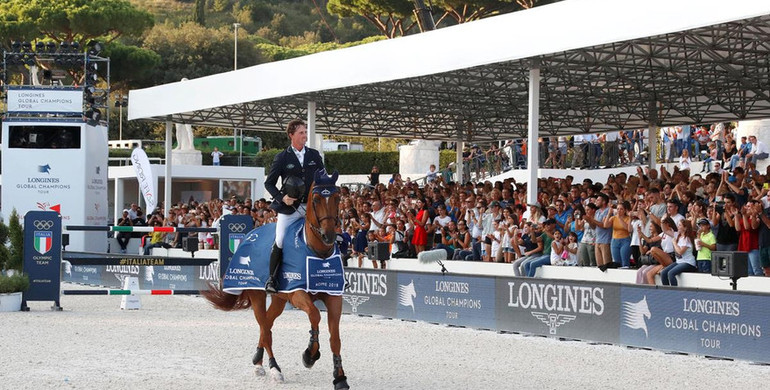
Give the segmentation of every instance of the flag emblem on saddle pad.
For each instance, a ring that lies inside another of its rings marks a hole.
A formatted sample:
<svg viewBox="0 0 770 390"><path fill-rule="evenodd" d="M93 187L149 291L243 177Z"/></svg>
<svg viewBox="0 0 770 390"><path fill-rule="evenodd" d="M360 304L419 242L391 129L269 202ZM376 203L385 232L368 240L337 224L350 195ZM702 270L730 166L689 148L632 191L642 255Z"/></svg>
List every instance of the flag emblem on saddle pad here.
<svg viewBox="0 0 770 390"><path fill-rule="evenodd" d="M232 253L235 253L238 248L240 244L244 239L245 235L243 234L230 234L229 237L229 248Z"/></svg>
<svg viewBox="0 0 770 390"><path fill-rule="evenodd" d="M34 249L42 255L46 253L51 249L52 245L52 240L53 236L52 232L48 231L34 231Z"/></svg>

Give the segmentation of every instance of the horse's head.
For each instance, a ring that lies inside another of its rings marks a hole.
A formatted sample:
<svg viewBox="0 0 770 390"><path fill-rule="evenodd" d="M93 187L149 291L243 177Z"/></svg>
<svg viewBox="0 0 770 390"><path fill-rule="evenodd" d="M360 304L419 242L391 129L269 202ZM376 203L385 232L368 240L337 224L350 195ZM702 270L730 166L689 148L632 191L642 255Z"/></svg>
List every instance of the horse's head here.
<svg viewBox="0 0 770 390"><path fill-rule="evenodd" d="M324 246L324 248L312 248L327 250L334 245L336 238L336 230L339 225L339 212L340 194L336 182L339 175L336 171L330 176L324 170L320 170L315 173L313 185L311 187L307 211L307 217L306 222L314 233ZM307 243L312 247L312 242Z"/></svg>

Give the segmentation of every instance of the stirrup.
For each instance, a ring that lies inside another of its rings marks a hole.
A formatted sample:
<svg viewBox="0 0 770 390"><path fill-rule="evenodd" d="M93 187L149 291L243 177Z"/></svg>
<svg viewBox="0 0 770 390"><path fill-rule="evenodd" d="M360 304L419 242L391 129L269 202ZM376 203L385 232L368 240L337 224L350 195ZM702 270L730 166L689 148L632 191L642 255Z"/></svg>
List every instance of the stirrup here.
<svg viewBox="0 0 770 390"><path fill-rule="evenodd" d="M275 280L272 276L270 276L265 283L265 287L264 288L266 293L273 294L277 293L277 284Z"/></svg>

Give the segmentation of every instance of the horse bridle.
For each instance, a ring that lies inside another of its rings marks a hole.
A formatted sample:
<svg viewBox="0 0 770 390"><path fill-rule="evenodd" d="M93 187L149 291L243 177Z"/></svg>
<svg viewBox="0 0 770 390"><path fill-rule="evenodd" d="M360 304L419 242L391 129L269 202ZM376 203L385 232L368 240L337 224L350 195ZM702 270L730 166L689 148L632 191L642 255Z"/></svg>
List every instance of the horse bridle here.
<svg viewBox="0 0 770 390"><path fill-rule="evenodd" d="M324 220L329 219L335 220L335 227L340 226L340 222L339 215L329 215L319 218L317 216L316 211L314 206L313 209L313 215L315 220L315 224L310 222L310 227L315 234L323 241L324 233L321 229L321 224ZM311 203L312 201L312 194L320 194L323 198L328 200L334 193L339 192L339 188L335 186L331 185L324 185L322 186L314 187L311 196Z"/></svg>

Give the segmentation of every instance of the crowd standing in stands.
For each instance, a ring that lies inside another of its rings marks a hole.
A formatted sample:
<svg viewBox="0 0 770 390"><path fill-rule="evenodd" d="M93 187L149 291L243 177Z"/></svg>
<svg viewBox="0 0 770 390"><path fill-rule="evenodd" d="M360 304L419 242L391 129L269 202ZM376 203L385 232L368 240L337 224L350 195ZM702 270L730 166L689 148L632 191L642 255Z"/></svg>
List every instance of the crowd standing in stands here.
<svg viewBox="0 0 770 390"><path fill-rule="evenodd" d="M364 265L369 242L387 242L393 257L414 257L420 252L434 248L446 250L448 259L511 263L516 276L534 276L542 265L637 269L638 283L654 283L658 273L664 285L677 285L677 276L684 272L710 272L711 250L735 250L749 252L750 274L770 276L770 168L763 173L756 171L756 163L769 157L767 146L752 136L735 146L734 128L727 123L710 126L686 126L662 130L661 158L679 163L671 170L662 167L658 170L637 169L636 175L610 175L606 182L573 182L573 177L538 179L537 202L527 203L527 184L512 180L455 183L431 166L422 185L396 174L381 180L377 167L373 167L368 185L354 191L341 187L339 241L346 257L356 259L359 267ZM640 130L604 135L583 135L542 139L543 163L557 168L613 166L643 159L646 133ZM168 219L157 208L145 222L135 205L126 211L133 224L216 227L223 213L250 214L256 227L277 219L264 198L257 201L233 199L175 204ZM509 167L525 167L527 142L515 139L499 149L495 147L485 151L474 145L463 152L465 166L483 179L485 172L499 172ZM167 233L152 238L152 245L181 246L179 234ZM212 236L201 232L201 248L214 248L218 245ZM705 161L703 172L692 172L693 160ZM385 267L386 262L372 261L372 267Z"/></svg>

